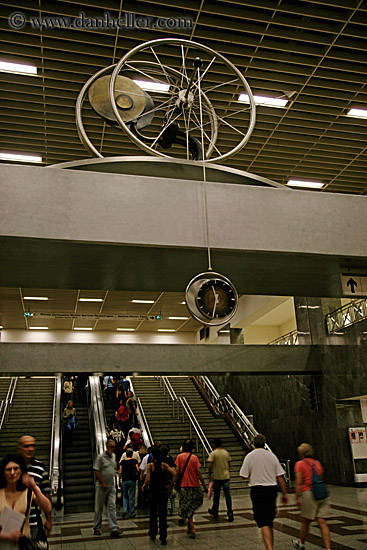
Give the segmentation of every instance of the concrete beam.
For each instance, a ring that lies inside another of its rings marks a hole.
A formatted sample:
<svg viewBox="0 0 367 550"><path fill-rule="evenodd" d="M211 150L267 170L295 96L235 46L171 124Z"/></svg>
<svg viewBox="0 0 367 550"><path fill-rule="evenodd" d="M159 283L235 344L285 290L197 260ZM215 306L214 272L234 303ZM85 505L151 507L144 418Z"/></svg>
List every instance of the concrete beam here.
<svg viewBox="0 0 367 550"><path fill-rule="evenodd" d="M70 288L128 290L182 291L193 276L207 268L203 186L202 182L71 170L60 170L29 166L2 165L0 180L1 211L0 222L0 286L18 286L32 288ZM347 267L367 269L367 235L366 197L231 184L208 183L208 212L213 268L231 278L240 293L251 294L317 296L342 296L339 272Z"/></svg>
<svg viewBox="0 0 367 550"><path fill-rule="evenodd" d="M49 375L60 372L71 374L78 372L92 373L97 372L134 372L145 374L209 374L230 372L240 374L261 374L320 373L320 353L323 346L272 346L216 345L132 344L57 344L37 343L23 344L1 343L0 350L1 375L5 376L16 375ZM336 349L344 346L335 346Z"/></svg>

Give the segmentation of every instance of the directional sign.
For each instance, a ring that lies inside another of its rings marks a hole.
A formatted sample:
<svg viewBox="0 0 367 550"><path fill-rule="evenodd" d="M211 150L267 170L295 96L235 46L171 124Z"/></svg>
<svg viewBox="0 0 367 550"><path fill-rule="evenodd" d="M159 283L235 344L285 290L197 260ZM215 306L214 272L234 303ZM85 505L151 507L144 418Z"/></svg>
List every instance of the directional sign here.
<svg viewBox="0 0 367 550"><path fill-rule="evenodd" d="M343 295L347 296L351 296L358 297L367 296L367 276L344 272L341 275L341 280Z"/></svg>
<svg viewBox="0 0 367 550"><path fill-rule="evenodd" d="M93 314L85 313L87 314L69 313L61 313L37 312L31 313L27 312L23 315L35 318L42 319L60 319L69 320L73 319L78 320L78 319L91 320L115 320L138 321L149 321L160 320L164 317L161 315L147 315L113 314Z"/></svg>

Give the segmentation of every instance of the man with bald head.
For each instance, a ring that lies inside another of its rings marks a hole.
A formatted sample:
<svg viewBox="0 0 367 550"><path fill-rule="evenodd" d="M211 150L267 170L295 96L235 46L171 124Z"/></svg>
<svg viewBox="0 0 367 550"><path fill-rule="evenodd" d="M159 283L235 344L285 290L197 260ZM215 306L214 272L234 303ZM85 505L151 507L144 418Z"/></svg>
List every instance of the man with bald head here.
<svg viewBox="0 0 367 550"><path fill-rule="evenodd" d="M19 439L17 451L22 456L26 463L28 474L32 476L43 494L49 498L50 498L51 491L48 474L45 465L34 457L36 442L34 436L24 435ZM35 539L43 529L43 525L48 535L51 532L52 526L51 512L46 515L46 519L43 524L40 510L36 504L32 503L31 513L30 514L29 525L31 529L31 535L32 539Z"/></svg>

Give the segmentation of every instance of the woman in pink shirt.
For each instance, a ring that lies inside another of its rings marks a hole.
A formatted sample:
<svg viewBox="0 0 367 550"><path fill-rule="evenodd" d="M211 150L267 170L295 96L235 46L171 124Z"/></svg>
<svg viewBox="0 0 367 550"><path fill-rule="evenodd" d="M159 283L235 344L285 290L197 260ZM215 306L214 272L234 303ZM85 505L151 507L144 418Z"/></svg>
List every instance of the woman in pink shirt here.
<svg viewBox="0 0 367 550"><path fill-rule="evenodd" d="M188 519L188 527L187 532L191 538L195 538L195 531L193 519L195 510L201 506L203 502L203 493L200 487L200 481L205 492L207 492L207 488L200 469L200 463L198 457L192 453L194 448L194 444L192 440L184 440L182 447L183 452L178 455L175 462L177 474L181 477L181 491L179 495L179 517ZM182 477L183 470L184 472Z"/></svg>
<svg viewBox="0 0 367 550"><path fill-rule="evenodd" d="M301 518L300 539L293 539L293 547L299 550L305 550L304 543L308 533L310 523L316 519L320 529L324 544L326 549L330 550L330 532L325 519L330 516L330 507L328 498L321 500L315 500L313 494L312 487L313 489L312 481L313 469L321 478L324 470L320 462L313 458L313 449L311 445L307 443L302 443L297 449L301 459L295 465L295 481L296 503L301 512Z"/></svg>

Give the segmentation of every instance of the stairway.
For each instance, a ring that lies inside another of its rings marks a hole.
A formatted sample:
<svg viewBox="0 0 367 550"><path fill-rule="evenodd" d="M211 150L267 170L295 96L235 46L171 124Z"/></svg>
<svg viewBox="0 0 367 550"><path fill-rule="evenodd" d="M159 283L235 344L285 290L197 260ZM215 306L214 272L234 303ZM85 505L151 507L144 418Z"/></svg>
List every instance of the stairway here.
<svg viewBox="0 0 367 550"><path fill-rule="evenodd" d="M154 377L139 376L132 378L132 382L136 396L140 398L153 440L159 440L169 445L171 449L170 453L174 458L178 453L183 440L190 437L189 424L172 416L172 402L167 403L167 396L163 392L163 387L160 387L159 381ZM245 455L245 451L223 418L217 418L213 416L207 405L195 386L190 377L184 376L177 377L173 376L168 378L175 392L178 397L185 397L209 442L213 446L212 441L214 437L221 437L223 447L227 449L231 456L231 490L243 490L246 486L239 476L239 471ZM206 482L208 478L207 463L201 468ZM201 463L203 463L201 450L197 454Z"/></svg>
<svg viewBox="0 0 367 550"><path fill-rule="evenodd" d="M49 468L51 438L53 405L55 381L55 377L35 377L27 378L19 377L13 399L12 407L10 408L8 422L4 425L1 431L0 442L0 458L11 452L15 452L19 438L24 435L32 435L36 440L36 448L35 457L44 463L48 471ZM8 380L8 388L10 381L10 377Z"/></svg>
<svg viewBox="0 0 367 550"><path fill-rule="evenodd" d="M9 387L11 379L10 377L0 377L0 401L6 399L7 394Z"/></svg>
<svg viewBox="0 0 367 550"><path fill-rule="evenodd" d="M84 512L90 512L94 510L94 478L88 414L88 407L83 405L78 399L77 392L74 390L73 399L74 406L76 409L76 416L78 427L72 434L72 442L69 444L65 444L65 437L63 434L63 482L64 510L65 514Z"/></svg>

